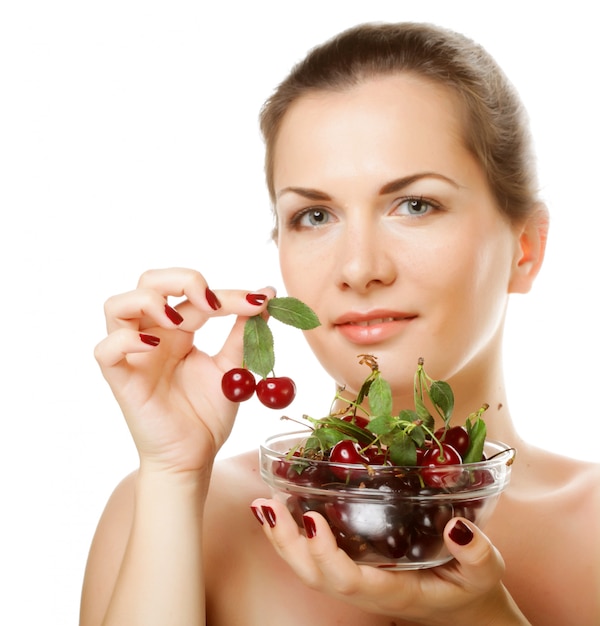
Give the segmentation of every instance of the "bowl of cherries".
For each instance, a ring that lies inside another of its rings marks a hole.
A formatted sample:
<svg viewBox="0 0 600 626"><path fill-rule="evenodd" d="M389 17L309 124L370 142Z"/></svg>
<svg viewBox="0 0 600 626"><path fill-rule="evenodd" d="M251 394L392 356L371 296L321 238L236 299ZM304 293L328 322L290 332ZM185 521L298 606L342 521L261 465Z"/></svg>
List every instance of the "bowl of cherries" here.
<svg viewBox="0 0 600 626"><path fill-rule="evenodd" d="M357 563L398 570L428 568L446 563L452 558L443 543L443 528L453 517L461 516L484 528L509 480L516 450L500 442L488 440L483 415L488 406L484 405L466 417L463 423L455 425L451 419L454 406L454 395L448 382L430 379L420 358L414 380L414 408L393 412L390 385L381 375L375 356L359 354L360 362L369 366L370 372L354 400L343 399L343 407L322 418L304 416L309 426L303 430L271 436L260 448L260 471L273 496L285 502L301 530L303 513L314 510L326 518L339 546ZM433 412L444 425L436 429ZM367 398L369 410L363 409Z"/></svg>

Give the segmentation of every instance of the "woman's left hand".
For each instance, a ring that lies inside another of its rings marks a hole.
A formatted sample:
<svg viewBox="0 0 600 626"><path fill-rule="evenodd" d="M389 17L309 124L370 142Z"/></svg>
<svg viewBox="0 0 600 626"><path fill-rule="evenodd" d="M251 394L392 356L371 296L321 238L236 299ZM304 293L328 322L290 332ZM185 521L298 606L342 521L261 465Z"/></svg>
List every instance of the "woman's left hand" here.
<svg viewBox="0 0 600 626"><path fill-rule="evenodd" d="M444 541L454 559L445 565L429 569L406 571L392 571L355 563L338 547L325 519L317 512L309 512L305 515L309 538L301 532L285 505L275 500L256 499L252 506L274 548L307 586L356 606L368 613L393 617L431 625L464 624L529 625L502 583L504 562L500 554L490 541L475 525L463 518L453 518L444 529Z"/></svg>

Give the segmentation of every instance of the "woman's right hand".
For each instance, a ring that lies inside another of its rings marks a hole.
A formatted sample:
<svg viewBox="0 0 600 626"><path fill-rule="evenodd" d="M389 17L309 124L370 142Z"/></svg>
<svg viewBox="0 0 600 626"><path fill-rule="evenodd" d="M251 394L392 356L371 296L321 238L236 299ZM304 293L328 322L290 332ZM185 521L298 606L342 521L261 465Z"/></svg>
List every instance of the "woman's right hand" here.
<svg viewBox="0 0 600 626"><path fill-rule="evenodd" d="M243 326L247 317L264 312L268 298L275 296L271 287L254 292L248 300L248 292L235 290L211 291L202 275L190 269L173 268L147 271L141 277L135 290L112 297L104 304L108 334L96 347L95 356L122 410L140 456L140 467L172 472L193 472L210 470L216 454L231 432L238 405L226 399L221 390L221 377L227 370L241 365L243 352ZM218 353L211 357L194 346L194 332L204 325L209 318L231 314L238 316L229 335ZM186 298L174 309L166 302L169 296Z"/></svg>

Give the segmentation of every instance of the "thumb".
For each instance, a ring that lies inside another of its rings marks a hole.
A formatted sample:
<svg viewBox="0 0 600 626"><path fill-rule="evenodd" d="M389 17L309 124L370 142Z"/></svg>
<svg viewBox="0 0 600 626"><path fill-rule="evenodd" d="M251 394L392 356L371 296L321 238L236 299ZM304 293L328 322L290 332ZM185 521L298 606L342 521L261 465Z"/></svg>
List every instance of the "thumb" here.
<svg viewBox="0 0 600 626"><path fill-rule="evenodd" d="M446 546L458 564L457 568L466 586L482 591L488 590L497 585L504 575L505 567L504 561L499 552L484 533L476 527L473 523L462 517L456 517L449 521L444 530L444 538Z"/></svg>

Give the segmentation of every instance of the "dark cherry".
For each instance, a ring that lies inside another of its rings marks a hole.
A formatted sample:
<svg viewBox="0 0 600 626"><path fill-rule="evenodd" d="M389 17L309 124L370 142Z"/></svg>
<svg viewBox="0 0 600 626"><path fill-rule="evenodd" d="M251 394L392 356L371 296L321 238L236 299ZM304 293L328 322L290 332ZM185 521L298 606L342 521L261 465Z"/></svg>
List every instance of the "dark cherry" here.
<svg viewBox="0 0 600 626"><path fill-rule="evenodd" d="M230 401L239 402L245 401L252 397L256 388L256 381L254 376L251 371L245 368L233 368L225 373L222 378L221 383L222 390L224 394Z"/></svg>
<svg viewBox="0 0 600 626"><path fill-rule="evenodd" d="M458 452L461 457L464 457L468 450L470 442L469 436L466 429L462 426L454 426L447 429L444 435L444 429L442 428L435 432L435 436L442 442L450 445Z"/></svg>
<svg viewBox="0 0 600 626"><path fill-rule="evenodd" d="M260 380L256 386L256 393L259 400L263 405L273 409L282 409L290 405L294 399L296 394L296 386L292 379L288 377L268 377Z"/></svg>
<svg viewBox="0 0 600 626"><path fill-rule="evenodd" d="M431 559L439 553L443 546L443 537L427 533L422 533L414 531L411 535L410 544L405 555L411 562L420 562Z"/></svg>
<svg viewBox="0 0 600 626"><path fill-rule="evenodd" d="M304 485L314 487L318 487L331 481L332 477L325 464L315 462L302 458L300 453L296 452L290 459L284 458L274 462L273 472L275 475L299 485Z"/></svg>
<svg viewBox="0 0 600 626"><path fill-rule="evenodd" d="M409 547L410 536L410 532L407 526L403 525L399 525L391 529L384 538L373 541L372 545L381 555L391 559L398 559L404 557Z"/></svg>
<svg viewBox="0 0 600 626"><path fill-rule="evenodd" d="M365 539L358 535L348 534L336 527L332 525L331 530L336 540L338 547L348 554L353 560L358 560L369 554L369 545Z"/></svg>
<svg viewBox="0 0 600 626"><path fill-rule="evenodd" d="M433 504L420 504L416 505L413 514L413 519L415 527L422 532L441 536L446 525L454 515L454 510L452 504L437 503Z"/></svg>

